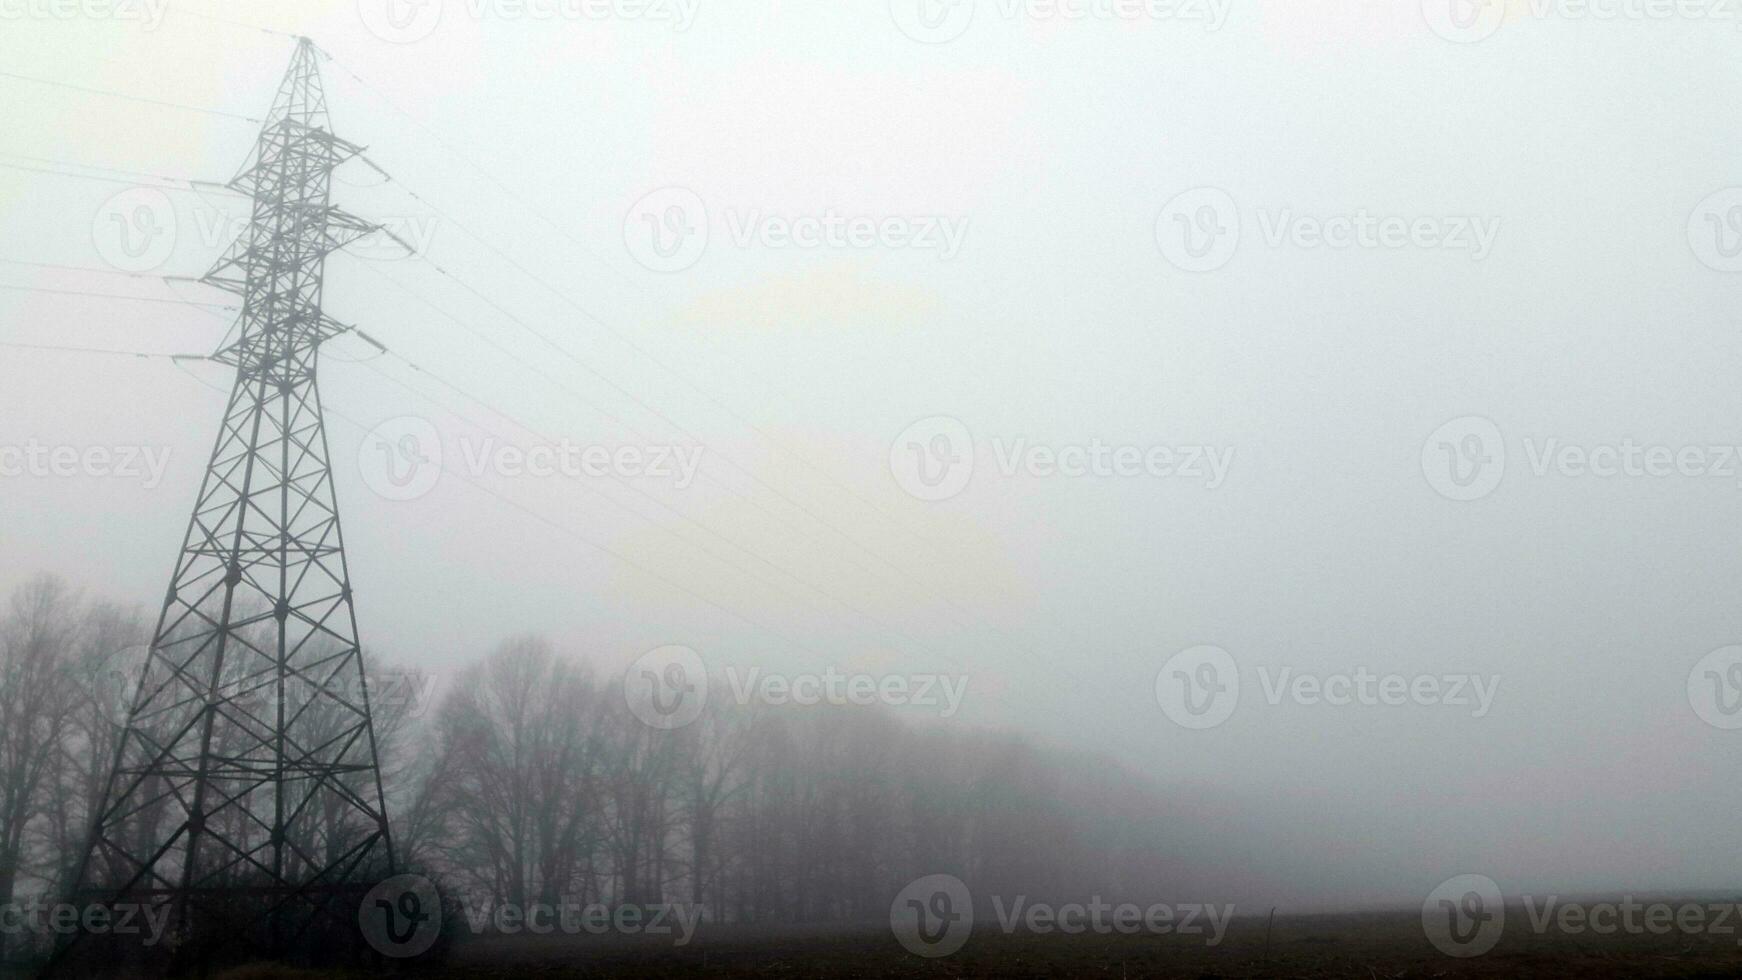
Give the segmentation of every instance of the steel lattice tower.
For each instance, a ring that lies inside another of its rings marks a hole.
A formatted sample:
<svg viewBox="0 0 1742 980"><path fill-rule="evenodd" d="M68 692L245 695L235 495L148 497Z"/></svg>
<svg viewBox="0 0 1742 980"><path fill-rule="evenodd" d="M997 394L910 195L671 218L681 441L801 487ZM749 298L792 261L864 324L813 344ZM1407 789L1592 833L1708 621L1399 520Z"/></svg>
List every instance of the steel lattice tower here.
<svg viewBox="0 0 1742 980"><path fill-rule="evenodd" d="M213 358L236 368L235 381L74 888L102 902L172 903L179 936L199 932L290 942L324 912L355 923L356 909L337 898L367 879L393 873L392 846L317 381L317 358L323 342L348 329L321 312L325 256L376 228L329 205L332 172L362 149L331 133L313 42L300 40L249 161L229 186L253 199L248 229L202 280L243 297L235 338Z"/></svg>

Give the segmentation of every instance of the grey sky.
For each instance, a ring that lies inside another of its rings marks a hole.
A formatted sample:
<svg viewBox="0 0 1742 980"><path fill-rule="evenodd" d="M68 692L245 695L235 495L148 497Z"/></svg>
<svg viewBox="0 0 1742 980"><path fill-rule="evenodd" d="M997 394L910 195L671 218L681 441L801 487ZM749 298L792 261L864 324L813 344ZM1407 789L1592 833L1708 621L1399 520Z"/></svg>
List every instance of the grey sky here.
<svg viewBox="0 0 1742 980"><path fill-rule="evenodd" d="M431 373L419 374L349 337L328 350L321 383L366 646L441 673L526 630L613 667L665 643L693 646L711 666L968 675L959 724L1014 726L1048 742L1095 749L1178 790L1179 817L1266 894L1325 903L1416 898L1450 873L1487 873L1509 888L1714 887L1736 879L1739 732L1708 725L1689 702L1689 673L1709 651L1742 641L1741 462L1721 473L1597 477L1531 467L1544 445L1720 448L1742 444L1735 330L1725 189L1742 183L1735 17L1578 17L1518 2L1490 36L1463 44L1435 34L1419 3L1232 2L1218 30L1193 16L1053 18L982 0L960 36L922 44L898 2L699 4L686 30L653 16L535 17L449 0L428 36L383 38L376 1L224 5L221 17L314 37L338 62L323 66L334 126L396 179L349 165L336 201L415 239L457 282L383 247L329 261L327 309ZM170 455L160 486L122 476L0 478L0 589L48 569L97 594L156 607L209 450L229 375L220 367L0 348L0 446L148 447ZM0 259L108 268L117 234L106 206L131 186L30 171L36 158L222 182L244 161L255 124L0 77ZM157 24L0 0L0 71L262 117L292 42L169 10ZM446 474L414 501L389 500L370 485L364 430L406 416L428 421L454 471L485 441L705 447L697 481L629 480L688 520L611 480ZM192 307L0 289L0 341L177 352L211 351L227 322ZM1285 667L1312 674L1499 675L1493 706L1267 704L1264 682ZM1233 457L1220 484L1178 473L1075 478L999 472L1017 439L1027 446L1206 447ZM1157 706L1156 674L1173 654L1202 643L1226 649L1242 672L1239 705L1222 725L1190 731ZM958 496L919 501L891 474L891 442L918 419L959 419L974 439L974 473ZM1505 478L1480 500L1449 500L1422 471L1429 434L1468 415L1493 421L1505 445ZM1219 188L1241 228L1233 253L1207 272L1183 269L1170 202L1193 188ZM235 199L173 190L174 249L150 274L199 275L227 242ZM0 284L225 301L201 286L0 263ZM647 225L692 199L706 208L708 241L698 256L650 257ZM782 222L875 220L875 240L781 248ZM1315 245L1340 216L1380 237L1386 218L1412 229L1402 245ZM434 375L513 417L468 402Z"/></svg>

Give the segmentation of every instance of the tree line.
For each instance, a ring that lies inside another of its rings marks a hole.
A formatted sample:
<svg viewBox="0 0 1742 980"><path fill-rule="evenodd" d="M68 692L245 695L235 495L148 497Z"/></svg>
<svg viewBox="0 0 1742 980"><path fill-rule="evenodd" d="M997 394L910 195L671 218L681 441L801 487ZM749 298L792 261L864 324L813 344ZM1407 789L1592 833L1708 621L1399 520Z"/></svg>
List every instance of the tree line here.
<svg viewBox="0 0 1742 980"><path fill-rule="evenodd" d="M881 922L900 888L925 874L953 873L977 893L1071 901L1094 895L1151 896L1164 876L1162 809L1154 791L1107 763L1043 751L1019 736L955 725L909 723L884 709L845 705L779 706L739 700L720 682L695 722L667 731L646 724L630 709L622 677L534 635L510 639L451 677L438 698L422 672L370 660L382 774L399 866L429 874L448 895L478 905L695 903L709 923L807 924ZM0 614L0 905L66 894L102 792L152 625L137 610L85 598L60 580L42 576L14 590ZM145 813L133 827L143 837L163 830ZM343 839L342 829L327 828L322 839Z"/></svg>

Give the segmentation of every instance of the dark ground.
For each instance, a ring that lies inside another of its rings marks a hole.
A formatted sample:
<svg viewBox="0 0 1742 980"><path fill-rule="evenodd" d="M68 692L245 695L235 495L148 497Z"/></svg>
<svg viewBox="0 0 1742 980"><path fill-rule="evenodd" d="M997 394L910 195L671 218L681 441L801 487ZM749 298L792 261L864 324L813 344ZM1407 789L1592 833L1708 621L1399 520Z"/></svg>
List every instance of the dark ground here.
<svg viewBox="0 0 1742 980"><path fill-rule="evenodd" d="M1490 953L1472 959L1454 959L1439 952L1424 939L1418 910L1359 914L1277 915L1267 946L1264 917L1234 919L1221 946L1205 947L1201 937L1002 933L994 923L980 923L966 946L950 957L926 960L905 952L886 929L854 933L703 927L689 947L673 948L670 940L516 936L461 936L443 967L403 974L444 978L717 977L729 978L912 977L1302 978L1651 977L1742 978L1742 923L1731 922L1732 934L1598 935L1535 934L1522 907L1508 907L1504 937ZM234 971L225 980L315 976L267 970Z"/></svg>

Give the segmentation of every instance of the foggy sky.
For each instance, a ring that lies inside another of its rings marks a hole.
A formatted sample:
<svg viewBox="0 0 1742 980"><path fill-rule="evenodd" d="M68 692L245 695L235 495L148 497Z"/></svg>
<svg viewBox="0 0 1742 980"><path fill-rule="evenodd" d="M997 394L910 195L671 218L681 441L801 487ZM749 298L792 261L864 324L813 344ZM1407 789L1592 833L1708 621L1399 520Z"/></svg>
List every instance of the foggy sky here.
<svg viewBox="0 0 1742 980"><path fill-rule="evenodd" d="M190 8L315 39L341 63L322 66L335 129L396 179L348 164L334 198L355 213L426 232L429 258L562 346L563 355L427 264L377 249L329 260L325 310L509 416L481 406L347 337L323 353L322 389L364 643L371 655L450 672L512 633L537 632L612 669L667 643L693 647L712 668L966 675L968 695L954 719L911 708L915 722L1017 728L1050 745L1101 753L1171 788L1182 832L1245 890L1302 905L1414 901L1450 874L1484 873L1508 889L1715 888L1737 878L1740 732L1709 726L1689 704L1689 672L1710 650L1742 642L1742 475L1603 477L1533 473L1529 445L1742 446L1736 276L1701 261L1688 227L1709 195L1742 182L1737 20L1536 17L1527 4L1474 44L1437 37L1418 3L1232 2L1218 31L1194 20L1006 16L999 0L982 0L959 38L920 44L885 4L700 3L688 28L639 17L530 19L449 0L428 37L392 44L369 30L371 0ZM0 348L0 446L151 447L170 456L161 483L94 477L0 477L0 590L43 570L155 613L216 431L229 371L218 366ZM154 27L122 17L0 18L0 71L263 117L293 43L171 10ZM224 182L246 159L256 124L1 78L0 163L38 158ZM364 430L405 416L428 420L456 467L462 440L696 446L709 481L637 483L724 540L608 480L444 475L417 500L387 500L364 479ZM0 341L183 353L214 350L228 321L187 306L0 290ZM129 186L0 167L0 258L104 268L102 209ZM1234 454L1220 486L1182 477L1002 476L997 453L1017 439L1044 446L1210 446ZM1450 705L1269 705L1259 676L1308 673L1499 676L1488 714ZM1491 249L1314 247L1267 238L1276 221L1356 216L1497 222ZM958 251L884 246L779 247L734 233L769 216L942 219L962 230ZM1202 732L1177 726L1157 704L1156 674L1174 653L1203 643L1226 649L1243 671L1233 717ZM890 443L913 422L958 418L976 441L973 479L948 501L916 500L890 474ZM1506 441L1505 478L1481 500L1449 500L1423 475L1423 445L1442 424L1472 415L1493 421ZM1157 218L1177 195L1201 186L1223 190L1240 215L1239 247L1220 269L1182 270L1157 245ZM647 269L626 239L638 201L667 187L694 192L709 213L707 250L678 272ZM223 195L174 191L175 249L152 274L199 276L222 249ZM0 263L0 283L227 302L202 286ZM407 296L391 278L510 353Z"/></svg>

